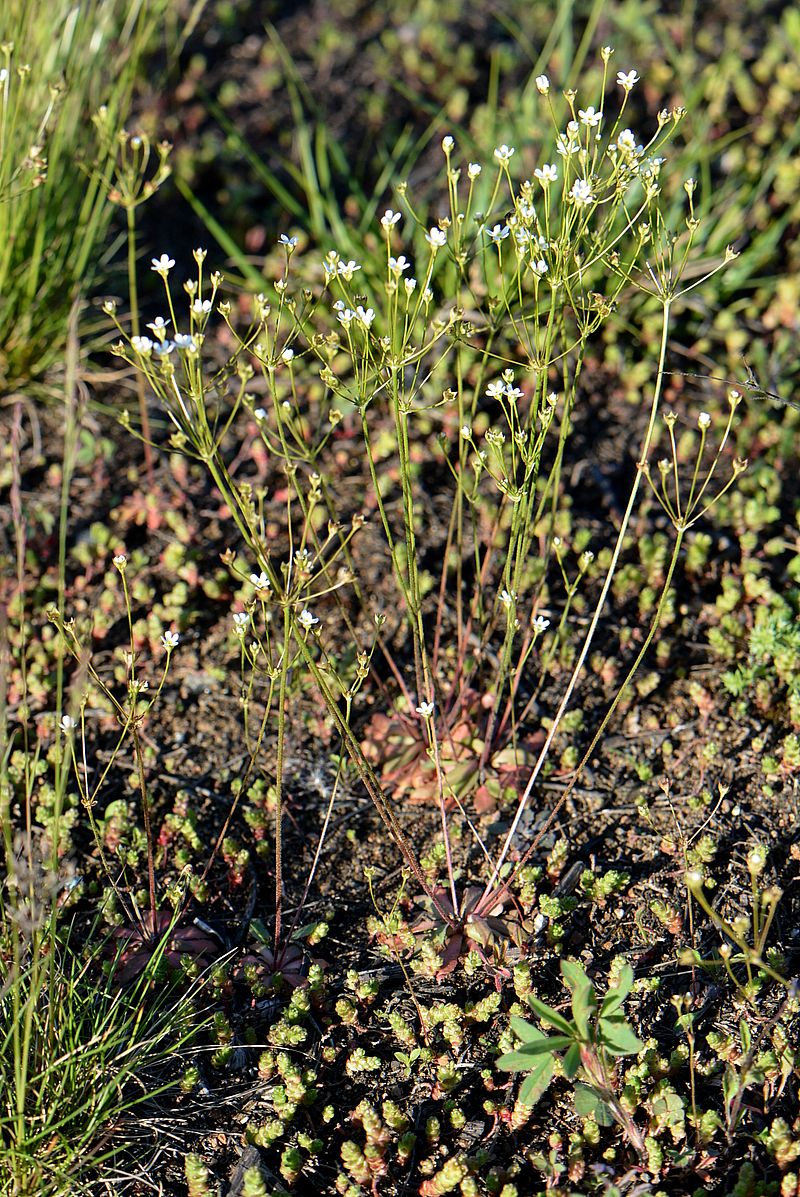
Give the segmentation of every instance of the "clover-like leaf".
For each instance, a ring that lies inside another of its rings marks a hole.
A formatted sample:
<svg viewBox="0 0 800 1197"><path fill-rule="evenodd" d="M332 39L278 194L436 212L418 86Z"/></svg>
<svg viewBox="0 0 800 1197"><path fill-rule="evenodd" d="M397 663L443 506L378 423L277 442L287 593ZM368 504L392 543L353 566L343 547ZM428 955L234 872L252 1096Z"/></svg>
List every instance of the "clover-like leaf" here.
<svg viewBox="0 0 800 1197"><path fill-rule="evenodd" d="M584 1084L576 1084L574 1092L574 1101L576 1113L582 1118L593 1117L598 1126L611 1126L615 1121L608 1105L595 1090Z"/></svg>

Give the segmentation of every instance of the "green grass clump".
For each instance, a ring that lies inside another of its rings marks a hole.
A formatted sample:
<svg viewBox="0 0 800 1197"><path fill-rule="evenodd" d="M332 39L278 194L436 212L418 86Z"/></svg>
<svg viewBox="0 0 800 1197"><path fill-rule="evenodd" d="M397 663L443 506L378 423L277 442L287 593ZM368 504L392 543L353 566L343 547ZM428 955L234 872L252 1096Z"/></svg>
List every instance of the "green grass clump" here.
<svg viewBox="0 0 800 1197"><path fill-rule="evenodd" d="M157 959L132 987L122 989L115 978L103 975L108 954L101 937L87 943L72 942L55 922L51 901L41 892L23 904L5 899L0 904L0 955L11 964L0 997L0 1193L23 1197L52 1197L83 1192L91 1170L106 1166L126 1144L126 1132L118 1125L126 1110L175 1083L175 1064L196 1023L189 1001L151 993ZM38 916L41 926L24 921ZM76 932L75 942L85 938Z"/></svg>
<svg viewBox="0 0 800 1197"><path fill-rule="evenodd" d="M127 121L136 79L146 52L154 47L170 0L89 0L76 5L70 0L7 0L0 14L0 394L32 379L40 381L63 355L70 310L95 288L108 260L108 233L113 210L103 178L115 149L99 140L92 117L104 106L113 125Z"/></svg>

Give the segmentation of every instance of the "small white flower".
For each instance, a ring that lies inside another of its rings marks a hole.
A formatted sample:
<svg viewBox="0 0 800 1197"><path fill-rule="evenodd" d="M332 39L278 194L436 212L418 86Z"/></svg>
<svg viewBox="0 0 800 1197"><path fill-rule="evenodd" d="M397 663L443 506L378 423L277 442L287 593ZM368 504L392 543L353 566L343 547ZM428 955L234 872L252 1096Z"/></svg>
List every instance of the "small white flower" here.
<svg viewBox="0 0 800 1197"><path fill-rule="evenodd" d="M355 317L355 313L347 307L341 307L337 312L337 317L342 324L347 327Z"/></svg>
<svg viewBox="0 0 800 1197"><path fill-rule="evenodd" d="M66 714L61 717L60 724L60 728L64 733L68 733L76 727L76 722L74 718L67 714Z"/></svg>
<svg viewBox="0 0 800 1197"><path fill-rule="evenodd" d="M540 259L530 264L534 274L541 278L548 272L548 266L544 259Z"/></svg>
<svg viewBox="0 0 800 1197"><path fill-rule="evenodd" d="M404 286L407 296L411 297L417 286L417 279L412 277L404 280Z"/></svg>
<svg viewBox="0 0 800 1197"><path fill-rule="evenodd" d="M532 620L532 627L537 634L542 634L550 625L550 621L544 617L539 615Z"/></svg>
<svg viewBox="0 0 800 1197"><path fill-rule="evenodd" d="M356 315L365 328L369 328L374 320L374 310L370 307L365 310L360 304L356 310Z"/></svg>
<svg viewBox="0 0 800 1197"><path fill-rule="evenodd" d="M434 702L423 701L422 703L415 708L416 713L425 718L429 718L432 716L434 709Z"/></svg>
<svg viewBox="0 0 800 1197"><path fill-rule="evenodd" d="M701 430L706 430L710 426L711 422L710 414L706 412L701 412L698 416L698 425Z"/></svg>
<svg viewBox="0 0 800 1197"><path fill-rule="evenodd" d="M402 218L402 214L391 209L387 209L384 214L380 222L385 231L389 231L393 227L397 225Z"/></svg>
<svg viewBox="0 0 800 1197"><path fill-rule="evenodd" d="M548 95L550 88L550 83L549 79L545 74L541 74L535 79L537 90L543 95Z"/></svg>
<svg viewBox="0 0 800 1197"><path fill-rule="evenodd" d="M165 336L167 328L170 322L159 316L153 322L148 323L147 327L152 330L155 336L159 337L161 340Z"/></svg>
<svg viewBox="0 0 800 1197"><path fill-rule="evenodd" d="M195 260L198 265L202 265L207 255L207 250L201 247L192 250L194 260Z"/></svg>
<svg viewBox="0 0 800 1197"><path fill-rule="evenodd" d="M590 128L598 127L602 119L602 113L596 111L593 106L589 106L586 110L580 109L578 113L580 119L583 124Z"/></svg>
<svg viewBox="0 0 800 1197"><path fill-rule="evenodd" d="M163 646L168 652L177 647L180 637L178 633L171 631L166 631L161 638L161 642Z"/></svg>
<svg viewBox="0 0 800 1197"><path fill-rule="evenodd" d="M175 347L175 342L168 340L156 341L153 346L153 352L160 356L169 356Z"/></svg>
<svg viewBox="0 0 800 1197"><path fill-rule="evenodd" d="M506 224L502 225L498 223L490 230L488 230L488 237L496 244L508 237L510 233L510 227Z"/></svg>
<svg viewBox="0 0 800 1197"><path fill-rule="evenodd" d="M191 313L197 317L205 316L209 314L213 305L209 299L203 300L199 299L194 300L191 306Z"/></svg>
<svg viewBox="0 0 800 1197"><path fill-rule="evenodd" d="M297 246L298 242L297 236L288 236L282 233L279 239L280 243L289 249L293 249Z"/></svg>
<svg viewBox="0 0 800 1197"><path fill-rule="evenodd" d="M170 271L175 265L175 261L169 257L165 252L158 258L151 259L151 269L166 279Z"/></svg>
<svg viewBox="0 0 800 1197"><path fill-rule="evenodd" d="M284 363L287 364L291 363L295 355L293 350L290 348L285 348L281 354L281 358Z"/></svg>
<svg viewBox="0 0 800 1197"><path fill-rule="evenodd" d="M558 170L557 165L544 163L541 168L534 169L534 176L541 182L543 186L552 182L556 182L558 178Z"/></svg>
<svg viewBox="0 0 800 1197"><path fill-rule="evenodd" d="M513 403L514 403L523 397L523 391L518 387L510 385L506 385L505 392L507 398Z"/></svg>
<svg viewBox="0 0 800 1197"><path fill-rule="evenodd" d="M496 381L489 384L486 388L486 395L492 399L499 399L503 397L505 393L505 384L501 381Z"/></svg>
<svg viewBox="0 0 800 1197"><path fill-rule="evenodd" d="M632 130L628 129L623 129L618 135L617 140L617 144L621 153L626 154L634 154L641 152L642 146L637 147L636 137Z"/></svg>
<svg viewBox="0 0 800 1197"><path fill-rule="evenodd" d="M565 133L559 133L556 142L556 152L564 158L579 152L579 147L572 137Z"/></svg>
<svg viewBox="0 0 800 1197"><path fill-rule="evenodd" d="M446 135L443 139L441 145L445 154L449 154L453 150L455 142L452 136Z"/></svg>
<svg viewBox="0 0 800 1197"><path fill-rule="evenodd" d="M660 168L664 161L662 157L653 157L642 164L642 175L646 178L657 178L660 173Z"/></svg>
<svg viewBox="0 0 800 1197"><path fill-rule="evenodd" d="M238 612L233 615L234 630L236 635L244 636L249 623L250 618L247 612Z"/></svg>
<svg viewBox="0 0 800 1197"><path fill-rule="evenodd" d="M254 410L254 416L256 421L260 422L265 419L267 414L264 408L260 407Z"/></svg>
<svg viewBox="0 0 800 1197"><path fill-rule="evenodd" d="M437 227L433 226L426 235L425 240L434 248L438 248L445 245L447 239L445 231Z"/></svg>
<svg viewBox="0 0 800 1197"><path fill-rule="evenodd" d="M766 861L766 852L762 845L756 845L750 851L747 856L747 864L749 872L758 873L763 871Z"/></svg>
<svg viewBox="0 0 800 1197"><path fill-rule="evenodd" d="M142 336L133 336L131 339L131 345L135 352L143 356L151 354L153 347L153 342L150 337Z"/></svg>
<svg viewBox="0 0 800 1197"><path fill-rule="evenodd" d="M584 205L588 205L593 201L593 197L590 184L586 180L578 179L574 183L569 194L575 203Z"/></svg>
<svg viewBox="0 0 800 1197"><path fill-rule="evenodd" d="M482 170L482 166L478 163L474 162L469 162L467 170L468 176L472 181L479 176Z"/></svg>
<svg viewBox="0 0 800 1197"><path fill-rule="evenodd" d="M390 272L398 276L402 275L409 268L411 264L403 254L398 257L389 256L388 263Z"/></svg>
<svg viewBox="0 0 800 1197"><path fill-rule="evenodd" d="M515 149L504 144L494 149L494 158L502 165L507 165L515 152Z"/></svg>
<svg viewBox="0 0 800 1197"><path fill-rule="evenodd" d="M503 589L498 596L500 602L507 609L511 607L517 597L514 592L510 592L506 589Z"/></svg>
<svg viewBox="0 0 800 1197"><path fill-rule="evenodd" d="M468 425L463 425L460 430L460 434L462 438L466 439L470 439L472 435L472 428Z"/></svg>
<svg viewBox="0 0 800 1197"><path fill-rule="evenodd" d="M126 556L122 554L117 554L113 559L113 563L117 569L121 571L125 569L127 564L127 560Z"/></svg>
<svg viewBox="0 0 800 1197"><path fill-rule="evenodd" d="M258 592L259 591L267 591L270 587L270 583L269 579L263 570L259 574L253 573L250 576L250 580Z"/></svg>
<svg viewBox="0 0 800 1197"><path fill-rule="evenodd" d="M347 281L351 281L355 272L361 270L361 266L352 259L347 262L339 261L336 266L336 272Z"/></svg>
<svg viewBox="0 0 800 1197"><path fill-rule="evenodd" d="M315 625L319 623L319 619L312 614L306 607L300 613L298 617L298 621L304 629L308 630Z"/></svg>
<svg viewBox="0 0 800 1197"><path fill-rule="evenodd" d="M197 346L194 337L188 334L176 333L174 339L174 345L178 348L190 352L196 352Z"/></svg>
<svg viewBox="0 0 800 1197"><path fill-rule="evenodd" d="M622 87L626 92L630 92L640 78L637 71L635 69L626 73L622 71L618 72L616 81L618 85Z"/></svg>

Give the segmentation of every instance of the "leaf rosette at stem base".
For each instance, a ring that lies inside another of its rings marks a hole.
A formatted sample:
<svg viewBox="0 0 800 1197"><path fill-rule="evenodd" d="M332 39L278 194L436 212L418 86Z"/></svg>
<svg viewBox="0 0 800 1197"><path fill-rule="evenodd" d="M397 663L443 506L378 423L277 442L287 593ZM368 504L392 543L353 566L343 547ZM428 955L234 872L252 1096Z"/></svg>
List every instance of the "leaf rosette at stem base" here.
<svg viewBox="0 0 800 1197"><path fill-rule="evenodd" d="M488 757L481 776L481 762L486 754L481 725L486 723L486 711L477 692L471 691L456 719L444 720L439 733L439 759L444 778L446 810L469 800L477 813L491 812L506 802L516 800L528 777L544 738L540 731L520 737L515 744L501 742ZM393 791L395 797L414 805L437 804L439 795L435 764L430 755L428 740L422 725L398 713L386 714L374 714L366 727L361 746L366 758L378 771L383 783Z"/></svg>
<svg viewBox="0 0 800 1197"><path fill-rule="evenodd" d="M426 901L431 909L413 923L412 930L419 935L428 935L436 942L441 941L440 966L435 974L437 981L453 972L461 958L471 951L476 951L490 972L501 970L519 960L523 949L534 933L532 924L525 921L520 912L511 909L507 914L502 903L498 904L491 894L488 898L481 887L471 886L466 889L458 908L454 909L449 891L443 888L434 891L438 906L448 917L444 918L432 904Z"/></svg>

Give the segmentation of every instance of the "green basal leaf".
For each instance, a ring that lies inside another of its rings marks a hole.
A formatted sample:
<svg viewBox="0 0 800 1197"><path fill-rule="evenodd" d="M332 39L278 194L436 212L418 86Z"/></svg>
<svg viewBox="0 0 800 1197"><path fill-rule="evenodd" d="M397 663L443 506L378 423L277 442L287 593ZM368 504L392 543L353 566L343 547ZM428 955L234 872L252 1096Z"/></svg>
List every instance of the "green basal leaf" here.
<svg viewBox="0 0 800 1197"><path fill-rule="evenodd" d="M599 1126L608 1126L613 1125L614 1119L610 1109L606 1102L591 1088L582 1084L576 1084L574 1092L574 1101L576 1113L581 1117L593 1117Z"/></svg>
<svg viewBox="0 0 800 1197"><path fill-rule="evenodd" d="M544 1093L552 1080L554 1069L554 1062L552 1056L547 1056L539 1060L521 1085L519 1093L519 1099L522 1104L530 1106L535 1105Z"/></svg>
<svg viewBox="0 0 800 1197"><path fill-rule="evenodd" d="M527 1001L535 1013L545 1022L566 1035L575 1036L577 1028L557 1012L531 995L527 996Z"/></svg>
<svg viewBox="0 0 800 1197"><path fill-rule="evenodd" d="M561 963L561 971L565 981L572 994L572 1010L575 1023L581 1038L587 1042L591 1037L590 1028L590 1021L597 1008L597 1000L592 983L581 965L572 960L564 959Z"/></svg>
<svg viewBox="0 0 800 1197"><path fill-rule="evenodd" d="M625 1020L623 1016L613 1016L599 1019L598 1027L600 1042L614 1055L625 1055L636 1054L644 1048L644 1044Z"/></svg>
<svg viewBox="0 0 800 1197"><path fill-rule="evenodd" d="M579 987L587 985L591 987L591 983L589 978L582 966L578 962L568 959L562 959L560 963L561 972L565 982L570 990L574 990Z"/></svg>
<svg viewBox="0 0 800 1197"><path fill-rule="evenodd" d="M502 1070L511 1072L520 1071L528 1071L533 1067L537 1066L535 1062L536 1057L530 1053L526 1054L519 1050L514 1050L500 1056L496 1061L496 1067Z"/></svg>
<svg viewBox="0 0 800 1197"><path fill-rule="evenodd" d="M633 969L627 962L619 972L617 984L607 992L603 1000L600 1010L601 1017L613 1014L620 1008L630 993L634 978Z"/></svg>
<svg viewBox="0 0 800 1197"><path fill-rule="evenodd" d="M564 1075L567 1079L573 1079L577 1074L581 1065L581 1053L579 1044L574 1043L570 1049L566 1052L562 1062L562 1067Z"/></svg>
<svg viewBox="0 0 800 1197"><path fill-rule="evenodd" d="M751 1046L752 1038L749 1026L745 1020L741 1020L739 1026L740 1036L740 1040L743 1052L745 1055L749 1054Z"/></svg>
<svg viewBox="0 0 800 1197"><path fill-rule="evenodd" d="M548 1053L552 1054L570 1046L574 1041L570 1038L562 1036L545 1037L540 1040L526 1043L509 1053L504 1054L498 1061L498 1066L510 1070L517 1070L530 1067L532 1059ZM501 1061L510 1061L512 1057L527 1061L526 1063L512 1065L508 1063L505 1064Z"/></svg>
<svg viewBox="0 0 800 1197"><path fill-rule="evenodd" d="M512 1016L510 1020L510 1026L514 1034L524 1043L534 1042L547 1038L542 1031L532 1024L517 1016Z"/></svg>
<svg viewBox="0 0 800 1197"><path fill-rule="evenodd" d="M597 1000L593 986L587 979L585 983L580 984L573 992L571 1005L575 1024L583 1040L587 1041L591 1038L590 1021L597 1011Z"/></svg>
<svg viewBox="0 0 800 1197"><path fill-rule="evenodd" d="M740 1089L740 1079L738 1074L730 1064L726 1064L722 1082L723 1095L726 1103L731 1103L739 1093Z"/></svg>

